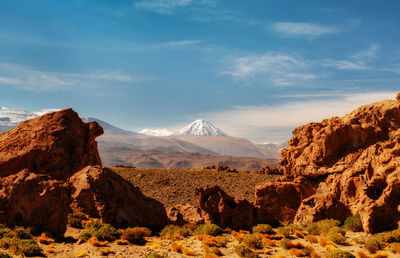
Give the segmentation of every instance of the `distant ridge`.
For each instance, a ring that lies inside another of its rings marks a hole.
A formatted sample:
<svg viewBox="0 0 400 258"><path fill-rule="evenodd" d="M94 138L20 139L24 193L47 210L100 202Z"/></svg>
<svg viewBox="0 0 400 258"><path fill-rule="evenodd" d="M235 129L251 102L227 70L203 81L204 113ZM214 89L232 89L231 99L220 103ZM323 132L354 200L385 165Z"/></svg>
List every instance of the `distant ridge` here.
<svg viewBox="0 0 400 258"><path fill-rule="evenodd" d="M223 131L216 127L208 121L203 119L198 119L188 125L181 130L178 134L179 135L185 135L204 136L228 136Z"/></svg>
<svg viewBox="0 0 400 258"><path fill-rule="evenodd" d="M140 131L139 132L139 133L151 136L169 136L175 134L167 129L147 129L147 128Z"/></svg>
<svg viewBox="0 0 400 258"><path fill-rule="evenodd" d="M126 136L140 135L140 133L135 132L121 129L106 122L96 118L90 117L81 117L82 121L87 123L88 122L97 122L104 130L105 134L116 135L128 135Z"/></svg>

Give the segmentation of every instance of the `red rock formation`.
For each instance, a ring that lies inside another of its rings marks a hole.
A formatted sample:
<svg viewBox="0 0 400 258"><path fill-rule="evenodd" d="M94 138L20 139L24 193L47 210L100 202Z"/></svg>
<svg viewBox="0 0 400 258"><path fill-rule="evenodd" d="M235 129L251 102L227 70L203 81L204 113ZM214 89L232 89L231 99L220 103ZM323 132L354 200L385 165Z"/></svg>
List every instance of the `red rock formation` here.
<svg viewBox="0 0 400 258"><path fill-rule="evenodd" d="M255 192L256 199L255 203L257 207L264 211L264 213L270 214L275 220L283 222L292 222L301 203L304 199L314 194L315 191L311 183L303 177L299 177L292 181L285 181L285 179L277 180L273 182L267 182L256 187ZM262 223L262 218L257 219Z"/></svg>
<svg viewBox="0 0 400 258"><path fill-rule="evenodd" d="M47 231L55 235L60 235L64 233L66 229L68 215L70 211L69 204L71 200L68 187L63 182L53 179L46 175L38 175L27 170L23 170L18 173L0 179L0 222L10 226L19 225L32 227L39 232Z"/></svg>
<svg viewBox="0 0 400 258"><path fill-rule="evenodd" d="M13 129L0 135L0 177L2 177L14 174L24 169L28 169L35 173L44 174L48 174L55 178L61 179L65 179L88 165L101 165L101 161L97 149L95 138L103 133L103 129L95 122L86 124L82 122L77 113L70 109L66 109L56 112L47 114L37 118L23 122Z"/></svg>
<svg viewBox="0 0 400 258"><path fill-rule="evenodd" d="M241 199L235 199L227 194L218 186L213 186L215 187L201 188L196 189L196 195L198 196L200 208L202 211L202 215L205 219L205 223L214 223L224 228L229 227L233 229L248 229L257 224L257 210L255 206L247 200ZM265 223L276 224L276 221L267 215L263 218L269 220Z"/></svg>
<svg viewBox="0 0 400 258"><path fill-rule="evenodd" d="M164 208L162 204L154 199L148 198L141 193L139 188L135 187L129 182L111 170L97 166L89 166L76 173L70 178L70 182L74 189L72 196L73 200L72 207L75 210L79 210L87 214L91 217L96 217L100 218L105 222L118 227L137 226L143 226L151 228L160 228L164 226L169 222Z"/></svg>
<svg viewBox="0 0 400 258"><path fill-rule="evenodd" d="M174 224L181 226L185 225L186 224L204 224L206 220L202 217L200 209L189 204L185 204L187 205L179 205L172 207L166 209L169 220Z"/></svg>
<svg viewBox="0 0 400 258"><path fill-rule="evenodd" d="M286 175L290 177L303 176L315 182L316 188L315 194L303 200L296 214L295 221L300 222L319 220L325 218L333 218L341 220L352 214L360 214L365 232L372 233L395 228L400 218L399 210L400 198L400 143L400 94L396 100L387 100L364 106L341 118L326 119L320 123L311 123L293 130L294 137L290 140L288 149L282 150L281 164Z"/></svg>

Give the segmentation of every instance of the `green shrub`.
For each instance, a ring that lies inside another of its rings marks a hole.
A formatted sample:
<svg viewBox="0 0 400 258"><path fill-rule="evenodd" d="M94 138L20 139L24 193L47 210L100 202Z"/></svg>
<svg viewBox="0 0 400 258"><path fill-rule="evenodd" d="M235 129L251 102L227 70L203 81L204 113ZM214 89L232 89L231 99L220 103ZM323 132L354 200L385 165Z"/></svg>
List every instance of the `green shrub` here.
<svg viewBox="0 0 400 258"><path fill-rule="evenodd" d="M385 243L400 242L400 229L396 229L396 230L379 233L374 235L376 239L380 240L380 241Z"/></svg>
<svg viewBox="0 0 400 258"><path fill-rule="evenodd" d="M30 230L22 227L16 227L12 230L8 228L7 229L4 225L0 225L1 238L0 239L0 248L6 249L12 253L18 255L22 255L30 257L31 256L43 256L43 252L41 248L36 241L35 241L30 233ZM4 257L9 257L6 253Z"/></svg>
<svg viewBox="0 0 400 258"><path fill-rule="evenodd" d="M342 244L346 243L345 231L342 229L338 227L334 227L330 229L327 235L327 238L337 244Z"/></svg>
<svg viewBox="0 0 400 258"><path fill-rule="evenodd" d="M113 241L117 239L121 236L121 233L117 231L114 227L108 224L107 224L103 226L94 233L94 236L96 236L98 240L103 241Z"/></svg>
<svg viewBox="0 0 400 258"><path fill-rule="evenodd" d="M290 236L292 232L292 230L288 227L278 227L277 229L277 233L282 235L286 237L286 238L290 237Z"/></svg>
<svg viewBox="0 0 400 258"><path fill-rule="evenodd" d="M68 215L68 224L72 227L80 229L83 228L82 223L83 220L88 220L89 216L81 212L75 212L73 213Z"/></svg>
<svg viewBox="0 0 400 258"><path fill-rule="evenodd" d="M84 228L91 229L93 229L97 230L104 226L104 225L100 220L96 219L92 219L88 221L85 224Z"/></svg>
<svg viewBox="0 0 400 258"><path fill-rule="evenodd" d="M243 238L242 243L243 244L248 247L252 249L261 249L263 248L262 239L258 236L254 234L250 234L252 235L247 235Z"/></svg>
<svg viewBox="0 0 400 258"><path fill-rule="evenodd" d="M31 234L29 229L26 229L22 227L15 227L12 231L14 232L16 237L20 239L33 239L33 236Z"/></svg>
<svg viewBox="0 0 400 258"><path fill-rule="evenodd" d="M355 237L357 238L353 238L353 241L358 244L363 244L364 246L365 242L365 238L361 237Z"/></svg>
<svg viewBox="0 0 400 258"><path fill-rule="evenodd" d="M348 217L345 221L343 225L343 228L350 230L354 232L359 232L363 231L363 229L360 217L359 215L355 215L355 216Z"/></svg>
<svg viewBox="0 0 400 258"><path fill-rule="evenodd" d="M209 253L214 254L218 256L222 256L223 255L221 251L218 247L214 246L212 246L208 249L207 253Z"/></svg>
<svg viewBox="0 0 400 258"><path fill-rule="evenodd" d="M194 234L197 235L209 235L216 236L222 234L223 232L222 227L221 229L218 225L212 224L206 224L198 226L194 231Z"/></svg>
<svg viewBox="0 0 400 258"><path fill-rule="evenodd" d="M0 258L13 258L13 256L7 252L5 251L0 250Z"/></svg>
<svg viewBox="0 0 400 258"><path fill-rule="evenodd" d="M306 225L305 229L311 234L316 235L318 235L324 232L324 233L328 233L330 229L334 227L338 227L340 225L340 221L339 221L332 219L326 219L316 222L312 222Z"/></svg>
<svg viewBox="0 0 400 258"><path fill-rule="evenodd" d="M78 237L78 239L84 241L88 241L91 237L95 235L96 231L97 230L91 229L86 229L80 233Z"/></svg>
<svg viewBox="0 0 400 258"><path fill-rule="evenodd" d="M155 253L151 253L153 254L149 254L144 257L146 258L165 258L165 256Z"/></svg>
<svg viewBox="0 0 400 258"><path fill-rule="evenodd" d="M349 252L338 249L333 250L329 251L327 257L330 258L355 258L355 256Z"/></svg>
<svg viewBox="0 0 400 258"><path fill-rule="evenodd" d="M382 242L378 239L374 237L372 237L365 240L365 247L370 253L374 253L381 249L384 246Z"/></svg>
<svg viewBox="0 0 400 258"><path fill-rule="evenodd" d="M285 238L284 238L280 240L280 244L281 248L286 249L284 250L288 250L292 248L293 248L293 244L289 239Z"/></svg>
<svg viewBox="0 0 400 258"><path fill-rule="evenodd" d="M175 225L167 225L167 227L166 225L160 233L160 237L161 236L165 238L170 237L168 238L172 238L175 234L180 228L179 226Z"/></svg>
<svg viewBox="0 0 400 258"><path fill-rule="evenodd" d="M259 224L257 225L252 228L252 232L254 233L271 234L275 234L274 230L273 229L270 225L266 224Z"/></svg>
<svg viewBox="0 0 400 258"><path fill-rule="evenodd" d="M235 252L239 257L252 258L256 258L259 256L251 250L251 249L244 245L240 244L234 246Z"/></svg>

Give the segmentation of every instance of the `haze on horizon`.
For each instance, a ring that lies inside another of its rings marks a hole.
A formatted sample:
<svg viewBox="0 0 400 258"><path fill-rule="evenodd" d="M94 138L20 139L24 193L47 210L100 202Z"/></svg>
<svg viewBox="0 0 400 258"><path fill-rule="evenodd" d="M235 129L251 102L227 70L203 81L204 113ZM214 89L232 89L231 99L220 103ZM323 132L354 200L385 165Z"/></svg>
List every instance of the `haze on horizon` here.
<svg viewBox="0 0 400 258"><path fill-rule="evenodd" d="M83 116L95 117L122 128L138 131L144 128L164 128L175 130L201 117L211 122L229 135L246 138L256 142L282 142L288 140L291 132L296 126L349 112L361 105L388 98L394 99L400 88L400 50L399 45L400 1L322 1L255 0L250 2L237 0L129 0L123 1L89 0L27 1L2 0L0 4L0 60L0 106L30 110L71 107Z"/></svg>

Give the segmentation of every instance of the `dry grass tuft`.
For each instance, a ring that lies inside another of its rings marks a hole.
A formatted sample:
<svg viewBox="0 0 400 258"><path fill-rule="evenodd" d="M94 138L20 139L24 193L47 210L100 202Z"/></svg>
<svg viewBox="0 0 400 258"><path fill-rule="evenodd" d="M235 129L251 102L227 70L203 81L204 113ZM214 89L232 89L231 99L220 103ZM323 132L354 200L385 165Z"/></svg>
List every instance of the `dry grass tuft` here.
<svg viewBox="0 0 400 258"><path fill-rule="evenodd" d="M99 247L103 247L107 246L108 242L109 241L100 241L96 238L98 237L92 236L88 241L88 243L92 245L92 246Z"/></svg>
<svg viewBox="0 0 400 258"><path fill-rule="evenodd" d="M150 236L152 232L148 229L143 227L135 227L133 228L128 228L123 231L121 238L122 239L129 241L130 243L139 244L145 242L144 237L148 237Z"/></svg>
<svg viewBox="0 0 400 258"><path fill-rule="evenodd" d="M54 239L51 238L46 235L46 233L42 233L41 236L40 236L37 238L39 242L39 243L48 245L54 243Z"/></svg>

